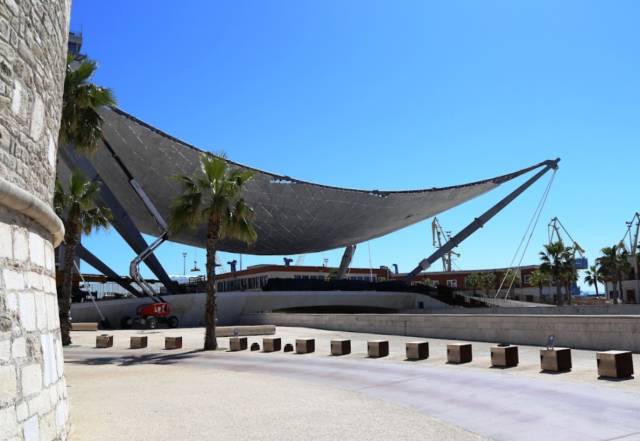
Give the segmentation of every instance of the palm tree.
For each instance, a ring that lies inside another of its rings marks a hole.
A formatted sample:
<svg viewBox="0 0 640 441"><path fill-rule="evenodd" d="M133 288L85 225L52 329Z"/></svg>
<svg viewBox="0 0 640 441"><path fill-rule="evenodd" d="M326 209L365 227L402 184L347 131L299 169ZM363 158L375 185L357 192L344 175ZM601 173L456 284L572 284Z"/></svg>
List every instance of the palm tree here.
<svg viewBox="0 0 640 441"><path fill-rule="evenodd" d="M529 279L532 286L538 286L539 290L539 296L542 297L543 293L543 286L549 286L551 282L551 277L546 273L542 271L538 268L532 272Z"/></svg>
<svg viewBox="0 0 640 441"><path fill-rule="evenodd" d="M249 244L255 242L257 234L252 225L253 211L245 202L241 195L243 187L254 176L251 171L234 168L230 168L224 159L216 157L202 157L201 162L201 172L191 177L182 175L174 178L182 185L183 193L173 201L169 229L174 233L188 227L193 228L205 222L207 226L207 238L206 242L207 256L206 268L207 272L205 318L205 333L204 350L217 350L215 323L216 311L215 256L219 240L226 238L233 238Z"/></svg>
<svg viewBox="0 0 640 441"><path fill-rule="evenodd" d="M599 267L593 264L586 272L584 278L584 282L591 286L595 286L596 293L596 297L599 297L599 289L598 284L603 283L604 285L605 280Z"/></svg>
<svg viewBox="0 0 640 441"><path fill-rule="evenodd" d="M98 112L98 107L115 105L115 99L111 90L91 83L90 80L97 68L96 62L86 59L76 63L71 55L67 60L66 75L64 85L62 113L58 142L60 146L71 144L80 152L92 152L102 136L102 118Z"/></svg>
<svg viewBox="0 0 640 441"><path fill-rule="evenodd" d="M573 267L573 256L571 247L566 247L562 241L559 241L544 245L544 250L539 253L541 261L540 271L548 275L551 279L556 288L556 301L559 306L563 304L564 300L562 296L562 287L567 278L567 269L569 266ZM568 291L567 296L572 295Z"/></svg>
<svg viewBox="0 0 640 441"><path fill-rule="evenodd" d="M96 199L99 189L98 183L92 181L88 181L82 173L74 170L66 187L57 180L54 196L54 206L56 213L63 221L65 229L63 267L63 280L61 290L58 294L58 302L63 346L71 344L70 331L71 327L70 316L70 308L72 292L74 267L77 246L80 242L82 233L87 234L97 228L107 228L112 217L110 210L96 204Z"/></svg>
<svg viewBox="0 0 640 441"><path fill-rule="evenodd" d="M614 289L614 303L619 303L623 301L623 291L622 282L630 271L631 266L628 259L628 253L622 246L614 245L610 247L606 247L601 250L602 256L597 259L597 262L600 266L602 274L605 278L612 282Z"/></svg>

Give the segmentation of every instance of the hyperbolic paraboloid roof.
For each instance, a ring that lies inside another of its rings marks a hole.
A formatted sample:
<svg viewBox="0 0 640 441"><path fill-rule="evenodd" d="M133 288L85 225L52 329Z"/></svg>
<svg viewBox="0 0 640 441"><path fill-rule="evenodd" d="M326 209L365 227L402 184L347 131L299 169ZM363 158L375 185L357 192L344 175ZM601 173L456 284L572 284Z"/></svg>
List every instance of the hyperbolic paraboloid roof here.
<svg viewBox="0 0 640 441"><path fill-rule="evenodd" d="M246 186L243 196L255 212L254 224L258 234L258 241L248 247L240 242L224 240L219 247L224 251L266 255L280 255L316 252L364 242L416 223L463 203L539 166L538 164L517 172L486 180L452 187L405 191L376 191L348 189L315 184L256 170L254 177ZM118 109L113 108L102 111L104 121L103 130L105 139L147 194L165 220L169 219L170 205L180 191L180 186L170 177L179 174L192 174L199 169L199 162L203 151L174 138ZM128 179L108 150L102 146L89 159L105 183L116 196L142 233L158 236L158 227L128 183ZM170 240L200 247L205 247L206 234L204 226L198 229L184 231L170 237ZM66 169L61 171L63 176L69 173Z"/></svg>

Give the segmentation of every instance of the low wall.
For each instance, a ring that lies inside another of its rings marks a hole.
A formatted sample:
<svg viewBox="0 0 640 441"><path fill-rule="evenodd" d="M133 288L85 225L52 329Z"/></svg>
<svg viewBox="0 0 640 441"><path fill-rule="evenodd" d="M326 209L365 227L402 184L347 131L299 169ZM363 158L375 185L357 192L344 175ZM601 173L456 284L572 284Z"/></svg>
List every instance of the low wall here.
<svg viewBox="0 0 640 441"><path fill-rule="evenodd" d="M226 292L217 294L217 316L219 325L233 325L238 324L243 314L262 312L298 307L331 306L380 307L396 310L412 309L416 307L418 300L426 302L425 307L446 307L447 305L427 296L418 295L411 293L365 291L246 291L242 292ZM171 305L173 313L179 318L180 326L193 327L203 325L205 293L169 295L162 297ZM148 298L128 299L104 301L97 302L98 307L112 325L118 327L125 316L134 316L138 305L150 302ZM71 314L74 322L99 322L99 315L92 302L72 303Z"/></svg>
<svg viewBox="0 0 640 441"><path fill-rule="evenodd" d="M556 345L578 349L605 350L616 349L640 352L640 316L604 315L528 315L448 314L305 314L263 313L243 315L242 322L248 324L270 324L279 326L305 327L331 330L460 340L505 343L539 346L545 346L549 335L556 335Z"/></svg>
<svg viewBox="0 0 640 441"><path fill-rule="evenodd" d="M471 308L450 308L435 310L414 310L400 311L403 313L428 314L434 313L439 314L500 314L551 315L640 315L640 304L608 304L606 305L569 305L561 306L545 305L537 307L493 307Z"/></svg>

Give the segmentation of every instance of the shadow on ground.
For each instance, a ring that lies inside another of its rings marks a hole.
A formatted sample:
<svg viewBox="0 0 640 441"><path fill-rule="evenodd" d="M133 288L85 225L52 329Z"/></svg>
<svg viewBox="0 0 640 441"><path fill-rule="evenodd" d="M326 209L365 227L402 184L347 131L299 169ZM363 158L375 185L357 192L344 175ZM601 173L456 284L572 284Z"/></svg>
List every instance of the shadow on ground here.
<svg viewBox="0 0 640 441"><path fill-rule="evenodd" d="M147 354L131 356L108 356L88 357L83 359L73 360L68 360L67 363L87 365L108 365L110 364L122 366L126 366L142 364L171 365L181 361L195 357L195 355L205 351L201 350L195 350L176 354Z"/></svg>

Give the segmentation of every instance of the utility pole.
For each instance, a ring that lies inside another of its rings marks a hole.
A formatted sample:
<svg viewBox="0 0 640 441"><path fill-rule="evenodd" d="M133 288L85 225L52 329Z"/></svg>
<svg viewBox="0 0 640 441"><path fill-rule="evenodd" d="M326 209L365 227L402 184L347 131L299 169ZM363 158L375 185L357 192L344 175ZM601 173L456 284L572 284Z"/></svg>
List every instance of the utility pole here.
<svg viewBox="0 0 640 441"><path fill-rule="evenodd" d="M183 252L182 254L183 260L183 276L186 276L186 262L187 252Z"/></svg>

